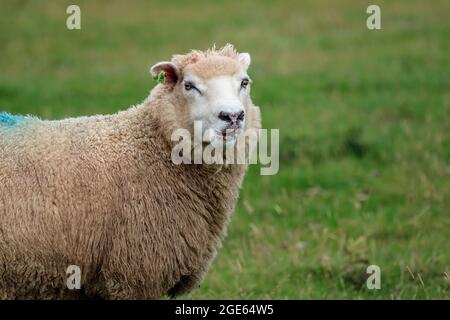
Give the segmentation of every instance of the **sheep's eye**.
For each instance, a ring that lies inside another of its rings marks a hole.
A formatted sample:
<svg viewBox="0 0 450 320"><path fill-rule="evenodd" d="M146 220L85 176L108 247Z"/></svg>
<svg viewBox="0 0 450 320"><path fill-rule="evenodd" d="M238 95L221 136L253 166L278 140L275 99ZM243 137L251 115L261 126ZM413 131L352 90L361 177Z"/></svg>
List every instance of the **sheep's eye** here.
<svg viewBox="0 0 450 320"><path fill-rule="evenodd" d="M242 80L241 85L242 88L246 88L247 87L249 83L249 79L246 78Z"/></svg>
<svg viewBox="0 0 450 320"><path fill-rule="evenodd" d="M201 96L202 92L192 83L193 82L187 81L184 83L184 87L186 91L189 91L193 89L199 93Z"/></svg>

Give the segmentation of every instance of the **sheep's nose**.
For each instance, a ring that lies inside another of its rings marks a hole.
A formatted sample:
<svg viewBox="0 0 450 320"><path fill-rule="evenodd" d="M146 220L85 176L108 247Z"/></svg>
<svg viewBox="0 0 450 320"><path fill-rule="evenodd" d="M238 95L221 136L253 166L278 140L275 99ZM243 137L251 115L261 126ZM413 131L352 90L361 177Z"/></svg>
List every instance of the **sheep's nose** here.
<svg viewBox="0 0 450 320"><path fill-rule="evenodd" d="M225 112L223 111L219 113L218 118L226 122L235 123L236 123L239 121L245 120L244 119L245 113L242 109L242 111L234 113L230 112Z"/></svg>

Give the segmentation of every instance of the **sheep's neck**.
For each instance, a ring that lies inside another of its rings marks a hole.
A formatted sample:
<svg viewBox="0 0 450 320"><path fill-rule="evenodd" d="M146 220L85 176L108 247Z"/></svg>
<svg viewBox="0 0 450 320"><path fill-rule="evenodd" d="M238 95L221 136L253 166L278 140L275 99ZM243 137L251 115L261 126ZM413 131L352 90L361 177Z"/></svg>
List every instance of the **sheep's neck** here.
<svg viewBox="0 0 450 320"><path fill-rule="evenodd" d="M171 155L172 149L175 143L170 139L173 132L181 126L175 113L174 103L176 103L176 98L170 96L166 88L155 88L149 98L141 105L138 117L140 122L144 127L147 132L149 140L156 146L152 152L161 152L160 156L166 164L168 170L179 177L178 181L192 188L195 193L200 198L204 197L210 207L208 211L218 224L222 227L231 213L237 200L239 191L246 168L246 165L196 164L187 164L175 165L171 160Z"/></svg>

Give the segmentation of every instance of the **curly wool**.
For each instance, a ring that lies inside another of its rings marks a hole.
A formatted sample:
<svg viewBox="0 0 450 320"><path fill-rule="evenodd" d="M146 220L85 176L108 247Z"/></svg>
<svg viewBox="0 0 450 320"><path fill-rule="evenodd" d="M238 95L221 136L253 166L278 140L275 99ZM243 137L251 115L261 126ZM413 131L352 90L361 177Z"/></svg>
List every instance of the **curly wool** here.
<svg viewBox="0 0 450 320"><path fill-rule="evenodd" d="M178 100L164 85L158 85L144 103L113 115L105 115L50 121L26 117L15 122L6 116L0 119L0 299L96 298L115 299L138 299L159 298L165 295L175 296L186 292L197 286L204 276L225 234L226 226L235 205L246 168L246 165L174 165L170 159L171 149L170 132L178 126L177 120ZM68 290L66 286L68 265L78 265L81 269L81 290ZM259 128L259 108L247 104L248 127Z"/></svg>

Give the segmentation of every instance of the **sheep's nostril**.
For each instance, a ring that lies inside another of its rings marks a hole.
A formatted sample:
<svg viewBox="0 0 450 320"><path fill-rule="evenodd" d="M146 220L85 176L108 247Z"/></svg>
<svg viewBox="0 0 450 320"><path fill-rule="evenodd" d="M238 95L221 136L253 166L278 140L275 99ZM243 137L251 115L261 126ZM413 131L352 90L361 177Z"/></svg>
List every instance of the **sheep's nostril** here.
<svg viewBox="0 0 450 320"><path fill-rule="evenodd" d="M224 111L220 112L218 116L219 118L220 119L224 121L228 121L227 122L231 121L230 114L231 113L226 112L222 112Z"/></svg>
<svg viewBox="0 0 450 320"><path fill-rule="evenodd" d="M241 121L243 120L245 115L244 111L242 111L237 113L223 112L224 111L220 112L218 116L219 118L220 119L227 122L234 122Z"/></svg>

